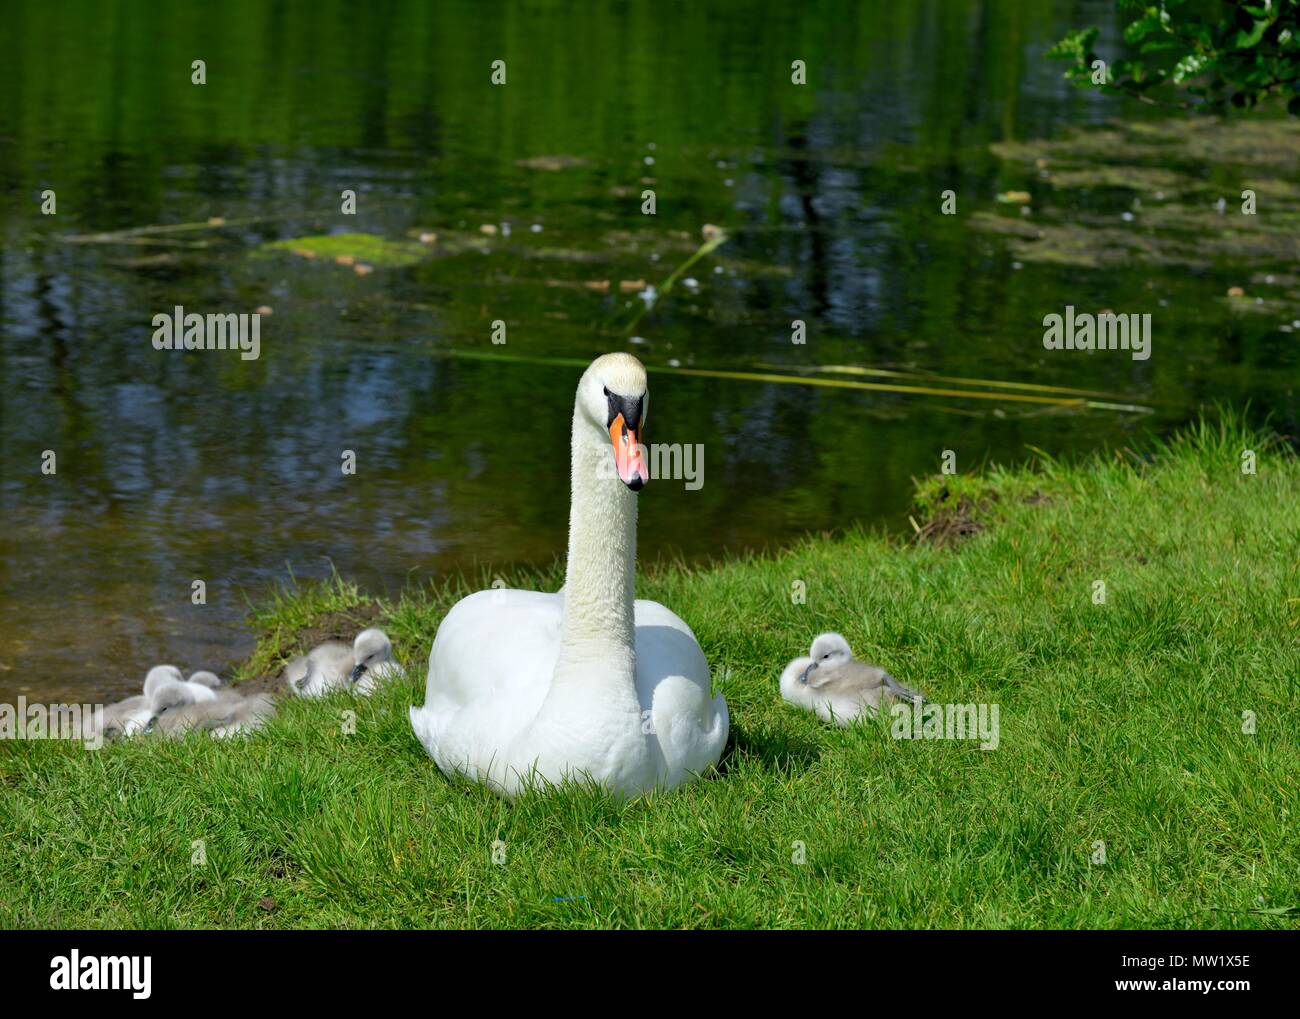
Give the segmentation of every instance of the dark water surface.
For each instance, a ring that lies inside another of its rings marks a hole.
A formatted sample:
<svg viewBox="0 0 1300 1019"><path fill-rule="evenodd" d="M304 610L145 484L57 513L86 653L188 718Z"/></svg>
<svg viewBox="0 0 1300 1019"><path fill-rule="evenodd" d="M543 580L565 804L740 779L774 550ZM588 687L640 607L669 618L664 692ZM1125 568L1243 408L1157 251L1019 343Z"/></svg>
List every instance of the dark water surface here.
<svg viewBox="0 0 1300 1019"><path fill-rule="evenodd" d="M1071 88L1041 52L1074 24L1113 25L1110 3L950 0L812 5L631 2L605 5L439 3L7 4L0 42L0 511L0 697L127 692L158 661L223 670L249 650L245 606L278 580L339 572L378 593L463 570L548 561L563 549L568 501L568 432L577 368L527 363L630 348L650 366L789 373L790 366L849 365L1098 390L1149 413L654 373L650 440L704 446L704 486L654 481L641 497L642 557L710 558L860 522L903 527L914 476L935 472L946 447L962 468L1027 458L1027 443L1057 454L1170 430L1216 399L1295 426L1296 333L1278 332L1278 317L1233 315L1221 298L1240 266L1021 264L1001 236L975 229L968 213L999 209L995 195L1027 186L1023 166L1008 167L989 146L1156 115ZM1041 317L1066 306L1156 313L1153 358L1045 352ZM153 350L151 318L178 305L199 313L273 310L261 323L261 356ZM372 271L255 249L269 241L344 230L406 241L424 231L439 234L416 264ZM618 281L661 284L699 246L703 224L723 226L732 238L638 321L643 302ZM70 242L71 235L215 217L228 226L100 243ZM1078 192L1078 212L1120 219L1130 197L1103 189ZM450 349L505 354L514 363L447 358ZM807 61L809 85L790 85L791 60ZM943 190L958 194L959 216L938 214ZM57 216L39 214L43 189L57 191ZM357 192L357 216L339 214L342 190ZM193 579L207 581L207 605L190 605ZM488 80L495 59L507 60L507 85ZM342 450L357 452L357 475L341 474ZM206 60L207 85L190 84L194 59ZM643 189L656 191L657 215L641 215ZM807 322L807 344L791 344L793 319ZM40 473L45 449L57 451L57 475ZM489 342L496 319L509 326L504 347Z"/></svg>

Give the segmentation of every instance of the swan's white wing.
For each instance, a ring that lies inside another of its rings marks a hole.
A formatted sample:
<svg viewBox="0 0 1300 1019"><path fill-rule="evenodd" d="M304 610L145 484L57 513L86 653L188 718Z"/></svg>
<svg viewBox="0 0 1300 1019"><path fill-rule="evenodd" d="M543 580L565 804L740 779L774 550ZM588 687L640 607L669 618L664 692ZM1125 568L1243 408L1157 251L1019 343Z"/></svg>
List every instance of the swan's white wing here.
<svg viewBox="0 0 1300 1019"><path fill-rule="evenodd" d="M412 724L421 742L444 772L461 772L474 778L485 777L495 761L494 777L500 770L499 755L535 717L549 688L558 653L563 598L560 594L494 589L475 593L458 602L441 622L430 656L424 707L411 709Z"/></svg>
<svg viewBox="0 0 1300 1019"><path fill-rule="evenodd" d="M643 708L649 710L662 759L659 763L661 785L671 788L717 763L725 746L729 728L729 719L724 696L711 697L709 668L705 656L688 624L660 603L638 600L635 604L638 697Z"/></svg>

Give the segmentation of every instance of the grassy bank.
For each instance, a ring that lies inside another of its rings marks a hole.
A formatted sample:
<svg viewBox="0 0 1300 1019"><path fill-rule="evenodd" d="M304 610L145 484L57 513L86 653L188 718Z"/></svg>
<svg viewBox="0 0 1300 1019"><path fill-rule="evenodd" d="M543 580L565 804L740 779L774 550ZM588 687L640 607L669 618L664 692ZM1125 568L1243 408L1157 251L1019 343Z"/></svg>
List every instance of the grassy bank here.
<svg viewBox="0 0 1300 1019"><path fill-rule="evenodd" d="M418 591L376 609L345 582L286 593L253 617L262 640L245 673L264 674L301 639L377 612L411 673L369 701L288 702L264 734L242 741L140 739L91 752L67 743L0 743L0 921L6 926L1048 926L1295 927L1300 925L1300 463L1283 445L1229 426L1200 429L1142 455L1122 452L1076 465L1051 464L926 482L917 500L924 536L912 542L859 533L703 570L664 568L639 578L640 595L664 601L693 625L731 707L732 737L719 774L669 796L622 805L582 789L507 804L478 788L443 779L411 734L405 706L421 700L429 641L459 588ZM998 703L1001 743L893 740L885 722L838 731L782 704L775 686L782 667L824 629L843 631L858 652L941 702ZM1258 474L1241 473L1241 449L1258 451ZM505 577L509 583L558 583L558 577ZM795 580L806 584L806 604L791 601ZM1243 712L1254 712L1256 732L1243 733ZM493 863L493 842L504 843L504 863ZM200 839L207 862L191 863Z"/></svg>

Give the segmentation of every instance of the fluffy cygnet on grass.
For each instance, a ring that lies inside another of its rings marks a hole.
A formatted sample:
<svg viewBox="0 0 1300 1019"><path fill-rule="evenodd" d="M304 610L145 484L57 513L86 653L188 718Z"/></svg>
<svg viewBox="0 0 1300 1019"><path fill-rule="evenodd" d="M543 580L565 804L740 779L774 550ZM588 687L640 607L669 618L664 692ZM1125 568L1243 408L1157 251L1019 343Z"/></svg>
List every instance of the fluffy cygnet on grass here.
<svg viewBox="0 0 1300 1019"><path fill-rule="evenodd" d="M146 698L151 698L164 685L170 683L179 683L188 688L196 702L208 701L216 698L217 694L214 688L220 684L220 680L211 672L195 672L189 681L185 680L180 670L173 665L160 665L150 669L145 679L143 691Z"/></svg>
<svg viewBox="0 0 1300 1019"><path fill-rule="evenodd" d="M813 642L809 656L796 659L788 665L781 676L780 688L783 699L800 708L814 712L819 718L847 727L865 711L874 715L883 703L920 702L922 695L900 683L882 668L855 660L846 639L836 633L826 633L818 636Z"/></svg>
<svg viewBox="0 0 1300 1019"><path fill-rule="evenodd" d="M151 730L167 736L179 737L193 729L205 729L218 738L253 731L275 712L273 699L266 694L244 697L232 691L223 691L209 699L198 699L195 694L197 684L168 681L159 685L152 696L153 719L150 724Z"/></svg>
<svg viewBox="0 0 1300 1019"><path fill-rule="evenodd" d="M332 691L349 687L351 673L355 665L352 649L340 641L329 641L315 648L307 654L291 660L285 667L284 677L290 692L298 696L310 698L321 697Z"/></svg>
<svg viewBox="0 0 1300 1019"><path fill-rule="evenodd" d="M288 663L283 674L291 692L301 697L316 698L338 689L351 688L355 693L368 696L382 681L401 672L400 666L392 660L392 647L388 638L380 629L370 628L359 633L351 648L339 641L329 641Z"/></svg>
<svg viewBox="0 0 1300 1019"><path fill-rule="evenodd" d="M354 644L353 654L355 665L350 675L354 693L368 697L384 680L401 673L401 666L393 660L391 642L384 632L376 628L368 628L358 635Z"/></svg>
<svg viewBox="0 0 1300 1019"><path fill-rule="evenodd" d="M162 665L151 668L144 681L143 694L129 697L104 709L102 729L102 737L107 740L133 736L146 731L155 713L152 704L153 697L159 688L169 683L179 683L188 687L179 669L174 666ZM207 697L215 697L215 692L206 689ZM197 689L204 689L203 685L196 683ZM204 697L203 693L195 697Z"/></svg>

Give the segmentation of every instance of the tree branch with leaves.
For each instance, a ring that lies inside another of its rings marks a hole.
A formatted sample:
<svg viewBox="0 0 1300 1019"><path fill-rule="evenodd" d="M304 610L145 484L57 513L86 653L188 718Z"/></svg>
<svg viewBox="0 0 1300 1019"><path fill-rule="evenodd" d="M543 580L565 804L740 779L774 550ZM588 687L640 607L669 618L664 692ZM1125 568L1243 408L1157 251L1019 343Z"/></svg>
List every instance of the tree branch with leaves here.
<svg viewBox="0 0 1300 1019"><path fill-rule="evenodd" d="M1117 0L1119 13L1132 16L1123 31L1125 42L1137 50L1138 57L1107 62L1093 51L1099 32L1097 28L1075 29L1048 51L1048 56L1071 61L1065 76L1081 86L1099 88L1129 96L1146 103L1216 111L1229 107L1251 108L1270 95L1288 97L1288 112L1300 116L1300 0L1201 0L1164 0L1154 4L1137 0ZM1162 96L1171 89L1183 98L1171 100Z"/></svg>

